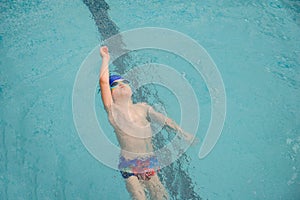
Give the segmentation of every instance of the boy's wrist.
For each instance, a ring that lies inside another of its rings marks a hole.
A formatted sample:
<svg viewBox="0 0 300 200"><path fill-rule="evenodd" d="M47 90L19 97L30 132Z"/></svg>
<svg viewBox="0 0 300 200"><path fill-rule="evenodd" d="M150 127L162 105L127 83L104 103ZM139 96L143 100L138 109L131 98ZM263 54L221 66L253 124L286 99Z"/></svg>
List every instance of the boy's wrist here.
<svg viewBox="0 0 300 200"><path fill-rule="evenodd" d="M110 58L108 57L102 57L102 62L109 62Z"/></svg>

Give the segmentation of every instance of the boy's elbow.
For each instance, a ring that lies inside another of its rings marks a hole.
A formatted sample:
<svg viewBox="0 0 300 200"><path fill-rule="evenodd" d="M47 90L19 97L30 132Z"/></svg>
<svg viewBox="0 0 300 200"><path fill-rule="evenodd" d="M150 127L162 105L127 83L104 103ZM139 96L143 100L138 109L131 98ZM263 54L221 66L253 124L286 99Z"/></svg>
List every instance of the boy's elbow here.
<svg viewBox="0 0 300 200"><path fill-rule="evenodd" d="M171 121L173 120L167 117L165 117L165 123L168 124L172 124L173 121Z"/></svg>
<svg viewBox="0 0 300 200"><path fill-rule="evenodd" d="M105 79L107 78L102 78L102 76L99 80L99 83L100 85L105 84L109 84L109 80Z"/></svg>

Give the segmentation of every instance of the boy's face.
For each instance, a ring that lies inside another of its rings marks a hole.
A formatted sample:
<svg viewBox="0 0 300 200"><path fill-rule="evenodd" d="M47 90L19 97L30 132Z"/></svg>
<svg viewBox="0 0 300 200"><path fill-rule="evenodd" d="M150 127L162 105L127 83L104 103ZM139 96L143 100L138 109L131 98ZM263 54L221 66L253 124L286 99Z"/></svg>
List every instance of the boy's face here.
<svg viewBox="0 0 300 200"><path fill-rule="evenodd" d="M122 79L114 81L111 85L111 92L114 98L123 97L123 98L126 97L131 97L132 95L132 91L129 85L129 82L127 80Z"/></svg>

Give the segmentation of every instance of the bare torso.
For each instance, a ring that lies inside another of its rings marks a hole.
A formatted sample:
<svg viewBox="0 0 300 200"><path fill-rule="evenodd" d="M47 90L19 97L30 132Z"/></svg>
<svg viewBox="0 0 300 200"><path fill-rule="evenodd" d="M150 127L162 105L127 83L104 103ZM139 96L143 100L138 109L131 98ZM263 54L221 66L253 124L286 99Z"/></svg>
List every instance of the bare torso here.
<svg viewBox="0 0 300 200"><path fill-rule="evenodd" d="M108 111L109 120L113 127L115 131L120 145L122 150L121 155L128 159L133 159L137 157L143 157L143 154L151 155L153 151L152 140L152 130L149 122L147 119L147 105L142 103L133 104L125 108L113 103Z"/></svg>

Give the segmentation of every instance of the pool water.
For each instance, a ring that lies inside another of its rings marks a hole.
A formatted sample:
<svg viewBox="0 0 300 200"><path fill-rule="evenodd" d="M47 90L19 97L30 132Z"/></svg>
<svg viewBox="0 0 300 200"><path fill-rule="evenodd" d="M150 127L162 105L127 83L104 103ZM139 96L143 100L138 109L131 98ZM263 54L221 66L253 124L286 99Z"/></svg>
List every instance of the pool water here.
<svg viewBox="0 0 300 200"><path fill-rule="evenodd" d="M72 91L77 72L90 51L102 41L113 34L135 28L152 27L168 28L185 34L194 39L206 49L216 64L221 74L226 91L227 103L226 119L221 137L211 153L203 159L198 158L201 142L187 151L180 160L162 171L160 176L169 192L171 199L209 199L213 200L236 199L273 199L294 200L300 198L300 125L299 121L300 55L300 5L298 1L287 0L247 1L237 1L227 0L215 2L199 1L105 1L62 1L54 0L50 1L4 1L0 2L1 16L0 44L1 58L0 85L0 195L1 199L130 199L124 183L118 171L107 167L93 157L81 142L74 124L72 112ZM127 69L135 65L152 62L163 63L183 72L193 86L201 108L201 119L197 133L198 138L203 142L210 118L210 96L204 81L198 77L188 63L178 56L157 50L145 50L131 54ZM164 88L156 87L152 92L157 93L168 114L178 122L180 118L180 111L175 97ZM99 94L95 90L95 98L100 103L96 105L99 120L103 122L107 133L113 133L105 117ZM150 96L147 101L156 105L158 96ZM106 136L116 143L114 134ZM143 99L136 94L136 99Z"/></svg>

